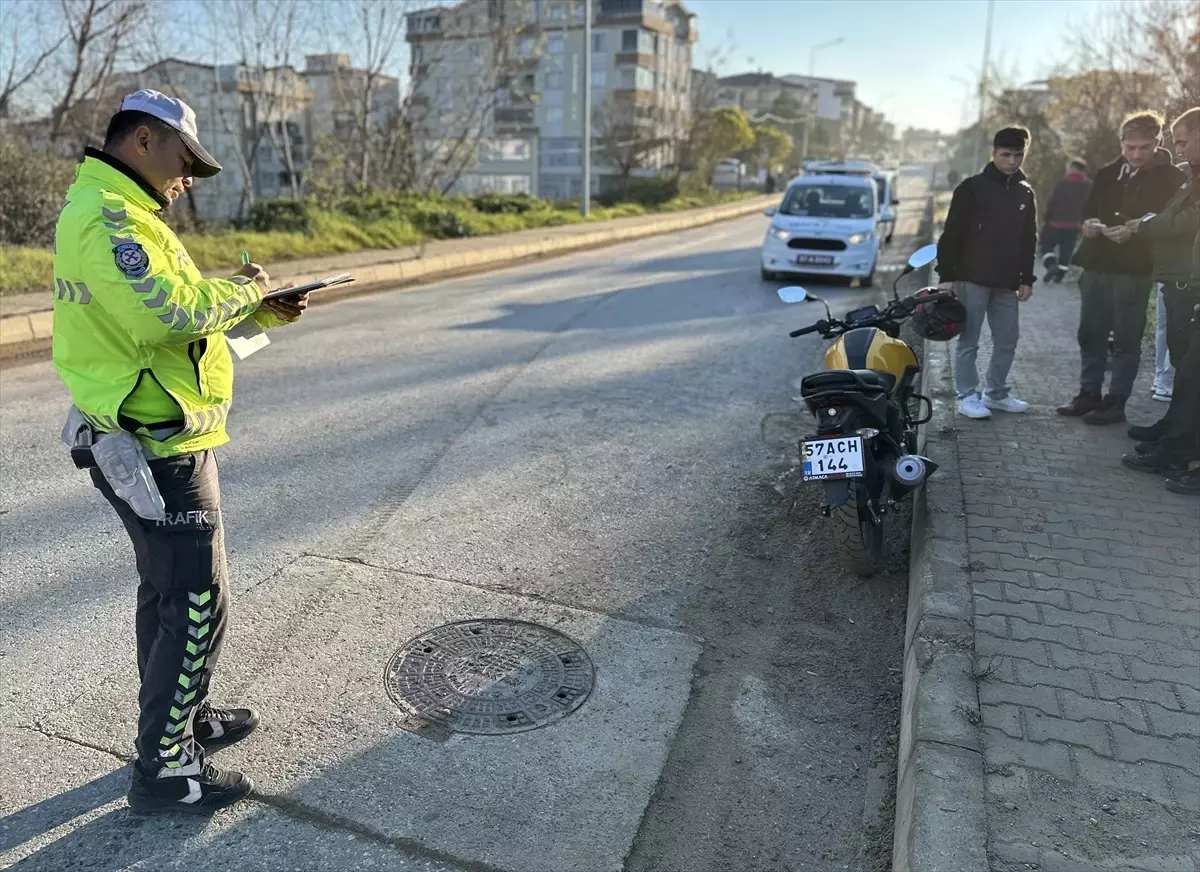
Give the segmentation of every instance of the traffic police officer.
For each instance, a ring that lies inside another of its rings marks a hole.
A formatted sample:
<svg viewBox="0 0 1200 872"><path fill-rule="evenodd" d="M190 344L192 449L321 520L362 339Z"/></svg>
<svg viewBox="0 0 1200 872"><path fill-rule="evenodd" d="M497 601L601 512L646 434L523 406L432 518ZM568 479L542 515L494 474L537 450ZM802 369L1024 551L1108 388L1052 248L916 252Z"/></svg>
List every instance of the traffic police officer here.
<svg viewBox="0 0 1200 872"><path fill-rule="evenodd" d="M252 709L220 709L208 701L209 682L222 644L229 602L217 465L212 449L229 441L225 426L233 391L232 359L223 334L248 317L264 330L295 321L307 305L306 296L263 302L269 278L260 266L248 263L230 278L204 278L160 214L199 178L213 177L222 168L198 142L194 111L183 102L149 89L128 95L109 123L103 149L87 148L56 226L54 265L53 359L89 439L124 438L151 474L142 478L161 508L152 521L119 494L127 483L90 463L93 483L114 507L133 543L140 582L137 592L136 626L140 713L129 805L135 809L207 812L242 800L253 787L248 776L215 768L205 754L246 737L259 723Z"/></svg>

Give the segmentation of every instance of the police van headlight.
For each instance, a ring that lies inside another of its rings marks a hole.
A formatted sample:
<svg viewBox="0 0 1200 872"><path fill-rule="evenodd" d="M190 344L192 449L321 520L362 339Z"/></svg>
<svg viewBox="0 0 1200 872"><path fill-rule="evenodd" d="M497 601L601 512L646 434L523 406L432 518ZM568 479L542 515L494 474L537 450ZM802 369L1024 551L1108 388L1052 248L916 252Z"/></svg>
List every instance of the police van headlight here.
<svg viewBox="0 0 1200 872"><path fill-rule="evenodd" d="M790 232L786 230L776 228L772 228L771 232L774 237L782 241L786 241L790 236Z"/></svg>
<svg viewBox="0 0 1200 872"><path fill-rule="evenodd" d="M858 233L851 235L848 239L848 243L852 245L856 245L869 242L873 240L874 235L873 231L865 231L867 232Z"/></svg>

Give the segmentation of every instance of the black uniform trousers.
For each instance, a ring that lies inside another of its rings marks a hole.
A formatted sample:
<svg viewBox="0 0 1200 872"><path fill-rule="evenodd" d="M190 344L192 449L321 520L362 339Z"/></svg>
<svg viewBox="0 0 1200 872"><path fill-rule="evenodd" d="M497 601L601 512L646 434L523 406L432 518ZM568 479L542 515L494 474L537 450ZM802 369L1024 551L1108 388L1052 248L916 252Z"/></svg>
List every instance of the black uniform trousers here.
<svg viewBox="0 0 1200 872"><path fill-rule="evenodd" d="M1176 345L1168 345L1171 350L1183 343L1185 349L1176 367L1176 378L1171 402L1165 417L1167 432L1160 442L1161 451L1189 460L1200 460L1200 315L1196 315L1195 308L1200 302L1200 285L1193 285L1185 289L1168 287L1165 298L1175 300L1175 308L1168 311L1168 342L1173 331L1177 332ZM1172 350L1172 363L1176 359Z"/></svg>
<svg viewBox="0 0 1200 872"><path fill-rule="evenodd" d="M181 768L203 757L202 749L193 739L192 725L197 708L205 700L223 640L229 606L228 579L216 457L210 449L201 452L150 461L150 468L165 503L166 521L148 521L138 516L125 501L116 496L98 468L91 470L92 481L116 510L133 544L140 581L137 592L136 626L140 713L136 746L140 764L150 771Z"/></svg>

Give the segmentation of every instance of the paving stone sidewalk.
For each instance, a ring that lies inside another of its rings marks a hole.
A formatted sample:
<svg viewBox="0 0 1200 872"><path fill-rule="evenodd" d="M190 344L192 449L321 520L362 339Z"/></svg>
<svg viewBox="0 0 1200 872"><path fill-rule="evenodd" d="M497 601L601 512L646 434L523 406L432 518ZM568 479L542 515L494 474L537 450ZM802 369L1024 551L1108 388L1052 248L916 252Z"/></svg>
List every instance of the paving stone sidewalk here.
<svg viewBox="0 0 1200 872"><path fill-rule="evenodd" d="M983 735L990 859L993 872L1016 870L1200 870L1200 500L1167 492L1162 478L1125 469L1119 456L1133 448L1124 426L1092 427L1053 412L1078 390L1079 356L1075 336L1079 307L1078 287L1037 285L1035 297L1021 308L1021 338L1011 379L1015 395L1032 403L1025 415L994 414L991 420L956 419L969 547ZM1167 408L1149 399L1153 348L1148 340L1129 417L1137 423L1155 421ZM981 373L991 350L980 348Z"/></svg>

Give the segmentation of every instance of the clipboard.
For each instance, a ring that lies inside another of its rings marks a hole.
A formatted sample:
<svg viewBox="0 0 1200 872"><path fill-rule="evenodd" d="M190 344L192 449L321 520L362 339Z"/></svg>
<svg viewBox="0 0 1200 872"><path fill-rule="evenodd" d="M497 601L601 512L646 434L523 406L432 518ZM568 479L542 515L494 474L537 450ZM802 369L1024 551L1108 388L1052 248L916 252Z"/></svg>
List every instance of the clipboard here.
<svg viewBox="0 0 1200 872"><path fill-rule="evenodd" d="M355 281L351 274L341 274L307 284L292 287L276 289L264 294L262 298L264 301L299 295L300 294Z"/></svg>

